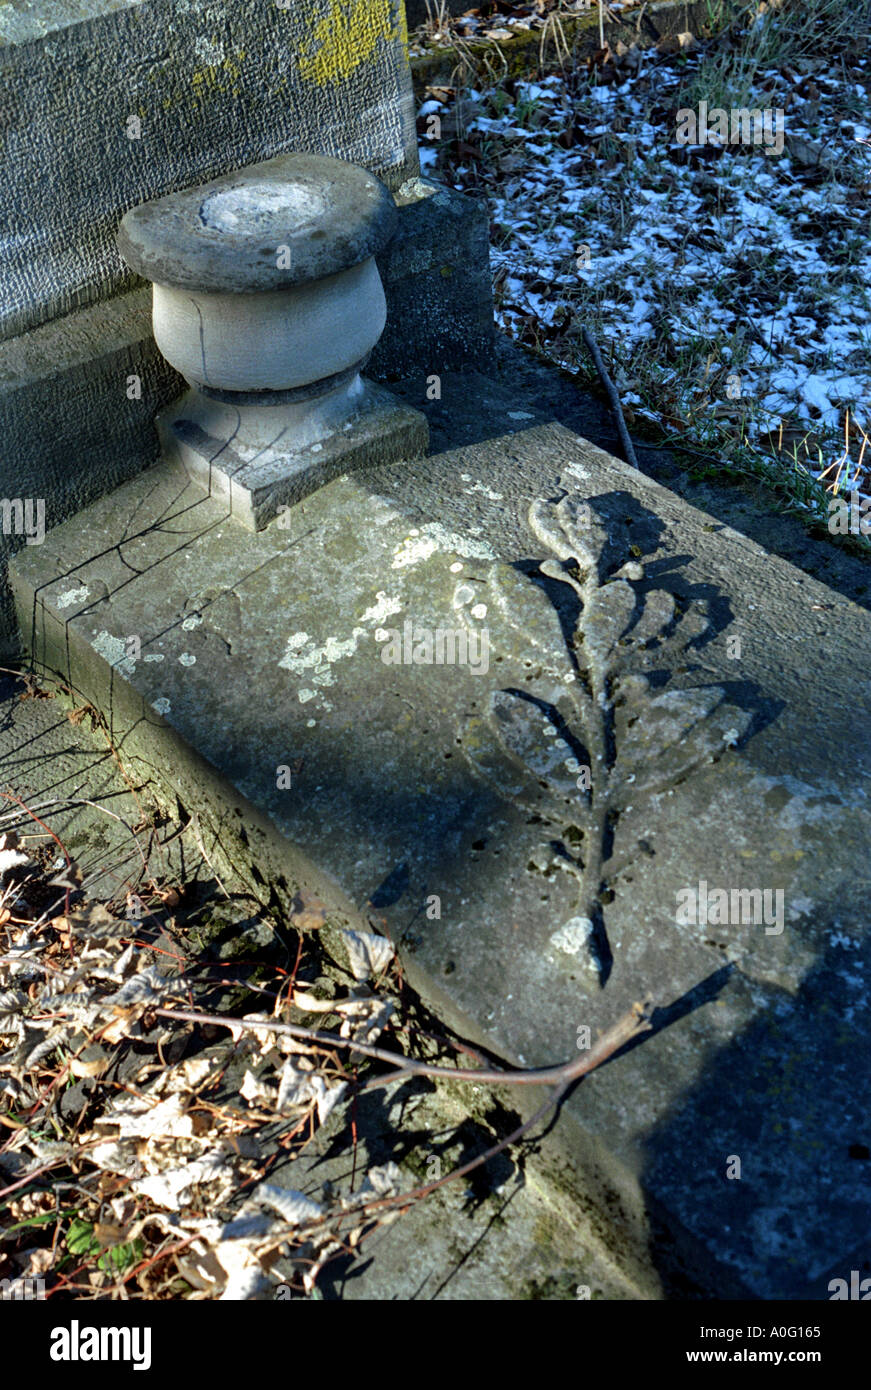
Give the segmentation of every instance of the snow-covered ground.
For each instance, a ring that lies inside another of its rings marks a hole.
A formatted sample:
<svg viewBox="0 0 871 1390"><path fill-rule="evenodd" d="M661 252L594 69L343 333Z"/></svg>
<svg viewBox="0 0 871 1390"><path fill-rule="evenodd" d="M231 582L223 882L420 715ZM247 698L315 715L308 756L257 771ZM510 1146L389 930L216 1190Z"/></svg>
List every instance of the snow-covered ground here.
<svg viewBox="0 0 871 1390"><path fill-rule="evenodd" d="M850 52L839 64L782 66L758 72L746 104L772 113L768 144L688 145L678 143L678 109L696 109L710 85L709 108L724 99L714 80L709 83L711 47L692 45L678 55L634 50L597 70L568 72L483 92L464 92L459 102L428 100L421 109L421 165L461 189L490 199L493 272L499 321L506 331L536 345L557 362L591 375L579 331L587 323L611 362L630 424L658 426L660 436L745 466L755 460L780 476L793 502L825 516L820 489L808 488L810 474L838 492L871 496L871 419L871 243L868 213L871 178L871 60L867 49ZM426 139L427 116L442 122L439 139ZM783 113L783 137L776 140L777 112Z"/></svg>

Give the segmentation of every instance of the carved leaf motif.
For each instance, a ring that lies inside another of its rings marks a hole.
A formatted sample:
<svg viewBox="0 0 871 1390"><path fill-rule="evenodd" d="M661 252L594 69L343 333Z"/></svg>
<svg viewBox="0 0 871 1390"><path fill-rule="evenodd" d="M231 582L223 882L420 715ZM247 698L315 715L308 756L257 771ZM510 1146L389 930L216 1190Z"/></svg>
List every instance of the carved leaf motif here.
<svg viewBox="0 0 871 1390"><path fill-rule="evenodd" d="M588 963L606 979L610 953L602 922L602 891L614 869L613 824L634 797L670 788L703 763L713 761L747 732L752 716L728 703L721 686L653 691L642 671L660 663L649 648L666 645L673 664L709 627L707 616L696 608L677 617L675 599L666 591L639 592L634 586L645 578L642 565L627 559L610 577L600 571L608 537L587 504L565 497L556 506L539 500L529 508L530 529L552 557L541 562L540 572L571 587L582 608L569 651L555 607L537 583L503 566L492 567L484 597L469 584L456 586L454 605L465 626L486 625L492 648L528 669L532 691L494 690L485 718L468 721L464 743L467 755L488 781L560 826L582 828L583 860L563 846L561 863L578 882L578 899L570 925L585 922ZM594 765L591 791L577 785L579 769ZM540 690L543 673L563 689ZM556 710L568 726L567 735L558 721L548 710ZM560 929L549 939L562 950Z"/></svg>
<svg viewBox="0 0 871 1390"><path fill-rule="evenodd" d="M576 787L580 766L589 759L582 748L575 752L569 745L559 725L534 701L508 690L498 690L491 693L487 719L468 721L465 727L464 747L467 755L489 781L527 806L550 819L565 821L567 808L574 807L579 812L589 801L589 793Z"/></svg>
<svg viewBox="0 0 871 1390"><path fill-rule="evenodd" d="M453 604L461 623L470 631L480 632L486 629L491 649L500 655L515 657L525 654L550 674L561 679L573 668L556 610L544 591L525 576L504 565L495 565L490 568L485 589L462 581L455 586ZM486 610L478 616L479 608Z"/></svg>
<svg viewBox="0 0 871 1390"><path fill-rule="evenodd" d="M536 499L531 505L529 511L529 521L530 527L537 539L559 559L565 561L576 556L578 545L576 540L572 540L551 505L543 499Z"/></svg>
<svg viewBox="0 0 871 1390"><path fill-rule="evenodd" d="M710 632L710 622L706 615L695 607L682 615L678 621L677 637L681 645L685 649L701 637Z"/></svg>
<svg viewBox="0 0 871 1390"><path fill-rule="evenodd" d="M675 605L673 596L666 590L656 590L645 595L643 606L634 625L628 635L629 640L634 646L639 647L659 636L667 629L674 619Z"/></svg>
<svg viewBox="0 0 871 1390"><path fill-rule="evenodd" d="M597 578L600 559L607 542L607 531L599 519L592 512L588 503L567 495L555 507L540 498L531 505L528 515L530 527L537 539L561 561L575 559L580 579Z"/></svg>
<svg viewBox="0 0 871 1390"><path fill-rule="evenodd" d="M582 616L580 631L584 650L590 661L597 664L602 669L607 669L612 663L612 654L619 640L630 626L636 608L636 596L631 584L624 580L616 580L604 587L596 589L590 599Z"/></svg>
<svg viewBox="0 0 871 1390"><path fill-rule="evenodd" d="M507 758L488 713L488 717L468 719L462 728L463 753L488 783L509 799L536 808L542 796L541 788L537 788L528 769L514 758Z"/></svg>
<svg viewBox="0 0 871 1390"><path fill-rule="evenodd" d="M616 737L619 754L612 771L609 787L609 799L617 809L639 793L665 789L687 775L693 768L718 756L745 733L752 719L747 713L725 702L725 693L720 686L667 691L619 710L616 716Z"/></svg>
<svg viewBox="0 0 871 1390"><path fill-rule="evenodd" d="M577 779L581 762L557 726L537 704L507 691L496 691L492 698L492 708L498 737L503 746L515 757L526 765L536 777L545 780L556 795L571 802L578 798ZM587 761L587 755L581 750L581 759Z"/></svg>

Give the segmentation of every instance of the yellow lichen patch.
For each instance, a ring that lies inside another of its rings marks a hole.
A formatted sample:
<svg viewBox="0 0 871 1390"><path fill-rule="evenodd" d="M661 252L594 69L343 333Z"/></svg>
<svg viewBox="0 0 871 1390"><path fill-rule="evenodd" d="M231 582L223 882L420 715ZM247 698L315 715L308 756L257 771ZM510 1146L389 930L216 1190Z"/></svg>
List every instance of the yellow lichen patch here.
<svg viewBox="0 0 871 1390"><path fill-rule="evenodd" d="M379 39L389 42L398 38L407 45L407 28L402 7L396 5L395 0L329 0L329 12L315 25L312 36L304 41L299 54L299 70L302 77L321 85L343 81L374 55Z"/></svg>
<svg viewBox="0 0 871 1390"><path fill-rule="evenodd" d="M409 41L407 19L404 2L398 5L398 12L397 16L398 24L398 37L407 60L408 59Z"/></svg>
<svg viewBox="0 0 871 1390"><path fill-rule="evenodd" d="M201 99L217 93L223 93L229 90L222 79L224 75L224 63L207 66L194 72L191 79L194 97Z"/></svg>

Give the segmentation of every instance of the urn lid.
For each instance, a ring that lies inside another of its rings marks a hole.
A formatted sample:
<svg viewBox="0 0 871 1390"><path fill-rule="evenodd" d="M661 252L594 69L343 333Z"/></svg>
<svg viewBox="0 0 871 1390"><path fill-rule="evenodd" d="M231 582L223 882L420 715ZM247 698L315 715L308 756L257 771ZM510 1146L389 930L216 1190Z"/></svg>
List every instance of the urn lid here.
<svg viewBox="0 0 871 1390"><path fill-rule="evenodd" d="M132 208L124 216L116 239L121 255L130 268L152 282L171 287L209 292L244 293L274 290L309 282L348 269L381 251L395 231L398 215L391 193L377 177L362 168L332 157L290 152L234 172L201 186L182 190Z"/></svg>

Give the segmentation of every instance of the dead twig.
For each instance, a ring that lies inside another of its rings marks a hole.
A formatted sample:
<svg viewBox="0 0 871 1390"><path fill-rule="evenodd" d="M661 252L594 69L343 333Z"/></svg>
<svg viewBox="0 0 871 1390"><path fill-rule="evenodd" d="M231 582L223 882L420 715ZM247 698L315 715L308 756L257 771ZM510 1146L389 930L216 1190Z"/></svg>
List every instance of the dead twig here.
<svg viewBox="0 0 871 1390"><path fill-rule="evenodd" d="M625 422L618 394L607 372L596 340L585 326L582 333L585 344L592 358L601 382L607 394L616 425L618 434L625 459L632 467L638 468L638 461Z"/></svg>
<svg viewBox="0 0 871 1390"><path fill-rule="evenodd" d="M407 1057L373 1045L321 1031L268 1019L234 1018L191 1010L157 1008L153 1010L155 1016L204 1025L226 1027L229 1031L252 1029L293 1036L318 1044L344 1048L397 1065L397 1071L386 1078L376 1078L363 1089L369 1090L406 1075L418 1075L430 1078L496 1084L545 1084L565 1088L598 1066L626 1043L651 1028L652 1002L646 999L634 1005L586 1054L571 1061L546 1068L509 1070L442 1067Z"/></svg>
<svg viewBox="0 0 871 1390"><path fill-rule="evenodd" d="M64 844L54 831L37 815L27 806L23 799L13 792L0 792L1 796L18 804L26 814L44 830L57 844L65 858L68 874L73 868L73 862ZM68 881L62 885L65 887L64 914L69 915L71 886Z"/></svg>
<svg viewBox="0 0 871 1390"><path fill-rule="evenodd" d="M576 1081L600 1065L627 1043L650 1029L651 1002L647 1000L637 1004L603 1035L586 1056L561 1066L522 1073L510 1073L479 1071L466 1073L440 1068L428 1068L428 1075L447 1075L455 1079L492 1079L499 1082L529 1080L555 1083L555 1089L529 1119L519 1125L511 1133L465 1164L432 1182L390 1197L376 1199L355 1207L345 1215L358 1220L361 1214L369 1215L392 1210L402 1211L450 1182L466 1176L520 1140L540 1122L549 1111L559 1106L566 1093ZM300 1233L312 1231L336 1218L336 1212L329 1212L298 1229ZM387 1080L396 1080L403 1073L393 1073Z"/></svg>

